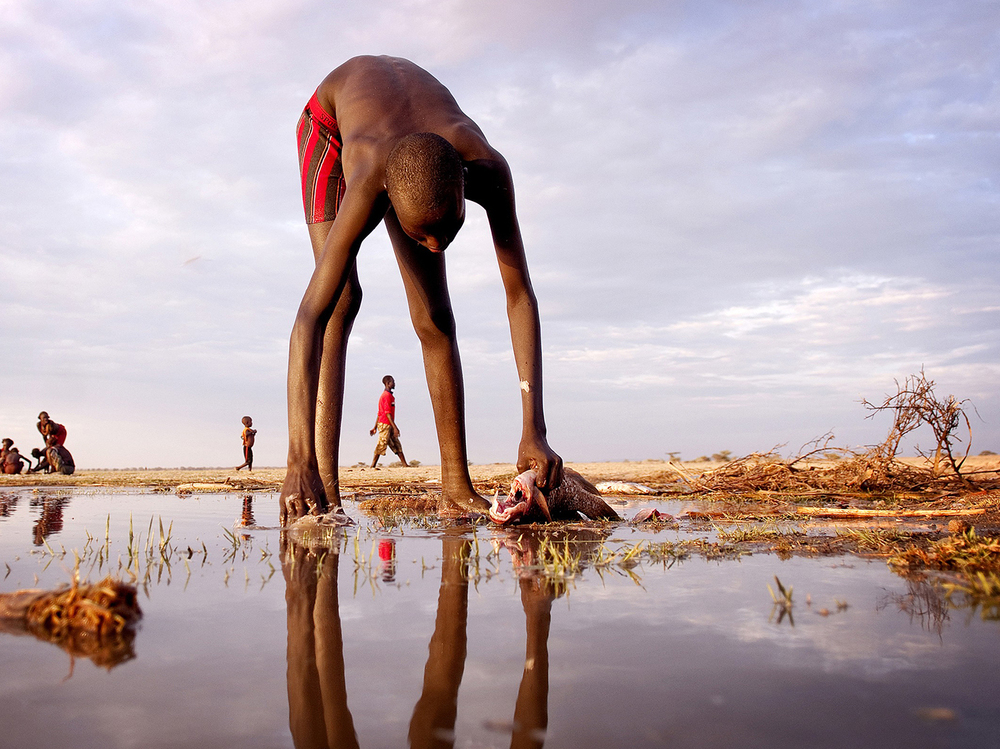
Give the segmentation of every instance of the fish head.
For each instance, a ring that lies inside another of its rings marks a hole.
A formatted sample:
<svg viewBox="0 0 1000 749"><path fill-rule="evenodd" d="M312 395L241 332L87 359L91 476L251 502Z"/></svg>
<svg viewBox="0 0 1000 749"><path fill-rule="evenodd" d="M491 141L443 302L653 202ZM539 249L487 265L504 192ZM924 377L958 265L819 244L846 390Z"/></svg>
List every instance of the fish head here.
<svg viewBox="0 0 1000 749"><path fill-rule="evenodd" d="M513 479L509 492L506 497L501 497L498 492L492 499L489 515L492 521L501 525L507 525L519 522L530 522L533 516L541 514L546 520L551 520L548 504L544 496L535 484L536 474L534 470L528 470Z"/></svg>

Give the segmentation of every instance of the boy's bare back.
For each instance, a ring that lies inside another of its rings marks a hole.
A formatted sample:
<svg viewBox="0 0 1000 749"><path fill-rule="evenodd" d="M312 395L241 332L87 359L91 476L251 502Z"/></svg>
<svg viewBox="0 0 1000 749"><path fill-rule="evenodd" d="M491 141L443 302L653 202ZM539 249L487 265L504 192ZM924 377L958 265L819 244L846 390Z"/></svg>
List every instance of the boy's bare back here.
<svg viewBox="0 0 1000 749"><path fill-rule="evenodd" d="M499 158L499 154L490 148L481 130L460 108L451 93L429 73L408 60L385 56L362 56L351 59L330 73L316 90L318 98L325 111L335 115L343 141L345 174L350 182L352 169L361 165L383 171L387 155L401 137L418 132L435 133L452 143L464 161L488 158Z"/></svg>

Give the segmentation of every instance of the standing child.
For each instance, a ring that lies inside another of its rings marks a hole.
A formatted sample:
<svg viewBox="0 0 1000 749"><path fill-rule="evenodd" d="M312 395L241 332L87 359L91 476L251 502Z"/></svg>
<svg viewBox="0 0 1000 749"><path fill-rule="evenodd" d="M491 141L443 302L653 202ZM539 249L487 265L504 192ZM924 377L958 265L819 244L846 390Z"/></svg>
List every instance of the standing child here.
<svg viewBox="0 0 1000 749"><path fill-rule="evenodd" d="M234 469L238 472L242 467L247 467L248 471L252 472L253 454L253 447L257 430L252 428L252 420L250 416L244 416L241 421L244 426L242 433L242 439L244 458L244 463Z"/></svg>
<svg viewBox="0 0 1000 749"><path fill-rule="evenodd" d="M386 453L387 448L391 449L399 458L404 467L408 467L399 438L400 432L395 422L395 401L393 393L395 383L392 375L385 375L383 379L384 390L379 399L377 415L375 426L370 430L370 436L379 433L371 467L376 468L380 456Z"/></svg>
<svg viewBox="0 0 1000 749"><path fill-rule="evenodd" d="M46 411L42 411L39 415L39 421L37 424L37 429L45 441L47 446L49 437L55 436L58 445L64 445L66 440L67 431L64 425L52 421Z"/></svg>

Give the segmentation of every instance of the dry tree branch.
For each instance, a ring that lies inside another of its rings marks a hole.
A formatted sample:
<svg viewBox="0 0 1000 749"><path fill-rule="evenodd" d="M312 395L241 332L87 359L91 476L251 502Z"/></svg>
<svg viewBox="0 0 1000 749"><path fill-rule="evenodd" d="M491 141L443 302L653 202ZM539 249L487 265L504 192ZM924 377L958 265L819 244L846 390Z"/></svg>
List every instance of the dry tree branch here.
<svg viewBox="0 0 1000 749"><path fill-rule="evenodd" d="M971 424L962 407L969 401L956 399L952 394L941 400L933 392L935 384L921 369L919 375L909 375L901 386L896 379L897 392L877 405L865 400L861 402L870 412L866 418L871 418L877 413L888 411L893 412L893 423L885 440L872 449L872 458L892 461L898 452L901 439L925 423L932 429L936 443L933 459L933 473L939 477L942 471L941 464L943 457L957 479L967 487L970 483L961 473L961 467L970 453L972 442ZM956 432L964 420L968 435L968 443L962 460L956 460L954 443L963 441Z"/></svg>

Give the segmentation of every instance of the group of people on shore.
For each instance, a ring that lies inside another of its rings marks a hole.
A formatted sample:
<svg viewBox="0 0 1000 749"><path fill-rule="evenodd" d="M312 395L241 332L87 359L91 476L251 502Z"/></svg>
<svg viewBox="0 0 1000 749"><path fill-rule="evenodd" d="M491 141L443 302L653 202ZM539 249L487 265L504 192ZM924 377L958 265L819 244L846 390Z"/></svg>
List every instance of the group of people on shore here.
<svg viewBox="0 0 1000 749"><path fill-rule="evenodd" d="M0 471L5 474L15 474L40 472L70 475L75 472L75 463L72 455L65 446L67 431L65 426L52 420L47 412L43 411L39 415L37 428L44 441L44 447L31 449L30 457L22 454L10 438L3 438L0 448ZM32 457L38 462L32 466Z"/></svg>

